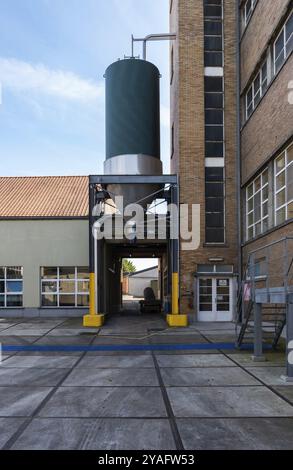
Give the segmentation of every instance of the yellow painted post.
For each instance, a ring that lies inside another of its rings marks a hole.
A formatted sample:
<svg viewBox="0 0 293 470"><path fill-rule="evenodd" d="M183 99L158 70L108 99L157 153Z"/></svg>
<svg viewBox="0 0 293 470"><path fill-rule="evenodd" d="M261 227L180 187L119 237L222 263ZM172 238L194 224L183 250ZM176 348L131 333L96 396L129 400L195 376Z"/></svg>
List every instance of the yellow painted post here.
<svg viewBox="0 0 293 470"><path fill-rule="evenodd" d="M97 257L98 253L97 248L97 241L95 236L94 238L94 224L95 220L93 214L93 210L95 203L95 197L96 187L94 184L90 184L89 187L89 272L90 270L89 279L89 313L83 317L83 327L99 327L103 325L104 321L104 315L97 313L98 306L96 301L97 297L96 292L97 286L96 284L98 268L98 262Z"/></svg>
<svg viewBox="0 0 293 470"><path fill-rule="evenodd" d="M173 272L175 273L172 273L172 313L167 315L167 322L169 326L178 327L184 327L188 326L188 318L186 314L180 314L179 311L179 276L177 272Z"/></svg>
<svg viewBox="0 0 293 470"><path fill-rule="evenodd" d="M89 288L89 314L84 316L83 319L83 326L86 327L100 327L103 325L104 321L104 315L96 313L95 288L95 273L90 273Z"/></svg>
<svg viewBox="0 0 293 470"><path fill-rule="evenodd" d="M174 315L178 315L179 313L179 284L178 273L172 273L172 314Z"/></svg>

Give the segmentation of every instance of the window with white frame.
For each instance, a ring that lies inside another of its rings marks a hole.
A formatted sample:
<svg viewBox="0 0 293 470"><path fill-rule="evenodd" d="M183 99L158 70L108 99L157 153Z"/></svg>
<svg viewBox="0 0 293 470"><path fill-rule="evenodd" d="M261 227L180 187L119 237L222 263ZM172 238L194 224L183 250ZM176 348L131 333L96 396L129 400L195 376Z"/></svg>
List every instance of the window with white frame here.
<svg viewBox="0 0 293 470"><path fill-rule="evenodd" d="M266 59L257 74L246 94L246 119L248 119L260 101L266 90L268 86L268 63Z"/></svg>
<svg viewBox="0 0 293 470"><path fill-rule="evenodd" d="M243 13L244 15L244 23L246 27L251 18L253 12L258 0L247 0L244 5Z"/></svg>
<svg viewBox="0 0 293 470"><path fill-rule="evenodd" d="M0 267L0 308L15 308L23 306L23 267Z"/></svg>
<svg viewBox="0 0 293 470"><path fill-rule="evenodd" d="M248 240L268 230L269 220L269 214L268 205L269 193L268 170L269 169L265 169L246 189L246 209L247 219L246 223L247 227L247 238Z"/></svg>
<svg viewBox="0 0 293 470"><path fill-rule="evenodd" d="M293 218L293 142L281 155L276 158L275 163L275 224L278 225L284 222L289 219Z"/></svg>
<svg viewBox="0 0 293 470"><path fill-rule="evenodd" d="M293 11L292 11L279 34L274 44L274 73L276 74L280 69L285 61L289 56L293 49Z"/></svg>
<svg viewBox="0 0 293 470"><path fill-rule="evenodd" d="M89 271L87 267L41 267L41 303L42 307L69 307L73 308L82 307L87 307L89 304Z"/></svg>

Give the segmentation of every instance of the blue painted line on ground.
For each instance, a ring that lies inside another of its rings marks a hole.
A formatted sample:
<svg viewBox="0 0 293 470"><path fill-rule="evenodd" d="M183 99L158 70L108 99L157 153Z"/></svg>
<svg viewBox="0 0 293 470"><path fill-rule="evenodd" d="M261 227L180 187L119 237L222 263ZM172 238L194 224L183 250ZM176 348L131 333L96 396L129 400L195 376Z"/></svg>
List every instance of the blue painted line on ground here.
<svg viewBox="0 0 293 470"><path fill-rule="evenodd" d="M78 352L112 351L159 351L202 350L233 350L237 349L234 343L193 343L191 344L170 344L136 345L92 345L88 346L68 345L2 345L2 352ZM246 344L241 346L241 350L253 350L253 344ZM263 348L266 349L273 349L270 345L264 343Z"/></svg>

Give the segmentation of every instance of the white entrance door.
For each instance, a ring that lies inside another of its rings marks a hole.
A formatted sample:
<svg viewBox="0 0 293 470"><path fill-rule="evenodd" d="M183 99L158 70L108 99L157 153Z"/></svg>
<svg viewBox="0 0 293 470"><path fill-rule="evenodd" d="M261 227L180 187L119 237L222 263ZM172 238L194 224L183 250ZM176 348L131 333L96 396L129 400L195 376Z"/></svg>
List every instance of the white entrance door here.
<svg viewBox="0 0 293 470"><path fill-rule="evenodd" d="M198 287L199 285L198 298L199 299L198 306L198 321L232 321L232 278L218 277L210 278L206 277L204 278L199 278Z"/></svg>

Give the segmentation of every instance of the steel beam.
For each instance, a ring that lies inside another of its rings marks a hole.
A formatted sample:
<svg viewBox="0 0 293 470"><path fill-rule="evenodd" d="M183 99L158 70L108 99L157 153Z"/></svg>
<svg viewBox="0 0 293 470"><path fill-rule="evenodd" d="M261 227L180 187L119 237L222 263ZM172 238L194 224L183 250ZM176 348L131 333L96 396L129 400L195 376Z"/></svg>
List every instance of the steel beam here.
<svg viewBox="0 0 293 470"><path fill-rule="evenodd" d="M104 184L177 184L177 175L93 175L89 176L89 184L99 184L101 185Z"/></svg>

